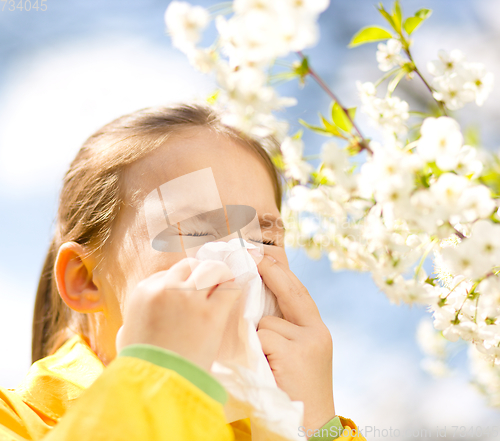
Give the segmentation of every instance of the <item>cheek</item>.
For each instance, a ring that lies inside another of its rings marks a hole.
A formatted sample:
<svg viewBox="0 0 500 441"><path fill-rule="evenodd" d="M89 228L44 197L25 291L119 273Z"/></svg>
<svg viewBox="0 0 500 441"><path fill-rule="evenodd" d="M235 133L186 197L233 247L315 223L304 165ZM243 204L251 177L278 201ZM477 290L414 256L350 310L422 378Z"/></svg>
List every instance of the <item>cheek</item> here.
<svg viewBox="0 0 500 441"><path fill-rule="evenodd" d="M128 297L137 285L141 281L161 271L167 270L179 261L186 257L186 253L162 253L151 249L150 251L139 253L132 253L128 254L127 258L122 257L117 260L114 269L113 274L110 278L116 296L121 305L122 313Z"/></svg>
<svg viewBox="0 0 500 441"><path fill-rule="evenodd" d="M177 253L172 252L170 253L165 252L165 253L160 252L151 249L146 255L142 255L140 259L135 262L135 270L128 280L129 284L134 286L141 281L161 271L169 270L174 264L187 257L185 252Z"/></svg>

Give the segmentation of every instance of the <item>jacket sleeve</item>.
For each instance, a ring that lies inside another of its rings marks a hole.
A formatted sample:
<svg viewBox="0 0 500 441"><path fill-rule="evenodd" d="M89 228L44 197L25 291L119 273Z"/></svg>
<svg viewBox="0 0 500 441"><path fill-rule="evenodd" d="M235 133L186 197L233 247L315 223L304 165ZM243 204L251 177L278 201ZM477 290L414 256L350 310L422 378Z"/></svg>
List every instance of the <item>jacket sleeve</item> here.
<svg viewBox="0 0 500 441"><path fill-rule="evenodd" d="M223 410L222 401L226 395L219 383L214 379L205 383L206 392L175 370L167 368L137 357L120 354L112 361L90 387L85 390L57 423L46 422L12 390L0 388L0 441L42 440L47 441L120 440L141 441L201 439L219 441L234 441L234 434L231 426L227 424Z"/></svg>
<svg viewBox="0 0 500 441"><path fill-rule="evenodd" d="M169 369L175 370L222 404L226 402L227 398L227 394L220 384L207 372L187 360L174 352L156 346L144 344L136 344L124 347L118 356L127 355L137 357L151 362ZM335 416L319 429L314 431L312 436L308 439L316 441L366 441L352 420L339 416ZM250 423L248 419L232 422L231 425L235 437L235 441L251 441L251 436Z"/></svg>
<svg viewBox="0 0 500 441"><path fill-rule="evenodd" d="M175 353L152 345L131 345L124 348L88 389L84 391L57 424L45 419L19 397L14 390L0 388L0 441L50 440L54 441L71 440L147 440L167 439L171 440L192 439L240 441L252 441L249 419L236 421L228 425L225 419L222 406L228 398L225 390L209 373ZM365 441L351 420L336 416L310 437L322 441Z"/></svg>
<svg viewBox="0 0 500 441"><path fill-rule="evenodd" d="M332 441L338 438L341 434L344 428L338 416L335 416L328 422L319 429L314 431L310 439L317 441ZM303 434L306 435L307 433ZM301 431L304 432L304 430Z"/></svg>

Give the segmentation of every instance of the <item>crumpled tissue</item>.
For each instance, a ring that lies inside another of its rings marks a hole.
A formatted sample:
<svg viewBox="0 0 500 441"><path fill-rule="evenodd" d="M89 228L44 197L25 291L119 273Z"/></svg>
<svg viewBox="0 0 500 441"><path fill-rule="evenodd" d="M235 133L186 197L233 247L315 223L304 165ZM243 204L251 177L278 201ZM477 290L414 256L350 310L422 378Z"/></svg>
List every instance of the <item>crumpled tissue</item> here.
<svg viewBox="0 0 500 441"><path fill-rule="evenodd" d="M228 400L224 408L227 421L231 422L248 417L251 421L252 441L303 440L299 436L299 428L303 422L304 404L300 401L292 401L284 391L278 388L271 369L264 354L256 331L258 323L263 316L268 315L283 317L275 296L263 282L254 260L248 253L247 249L258 247L240 238L235 238L228 241L218 241L205 243L196 253L196 259L203 260L207 259L224 261L234 273L236 281L242 288L242 295L234 306L227 323L219 353L211 368L210 372L225 388L228 394Z"/></svg>

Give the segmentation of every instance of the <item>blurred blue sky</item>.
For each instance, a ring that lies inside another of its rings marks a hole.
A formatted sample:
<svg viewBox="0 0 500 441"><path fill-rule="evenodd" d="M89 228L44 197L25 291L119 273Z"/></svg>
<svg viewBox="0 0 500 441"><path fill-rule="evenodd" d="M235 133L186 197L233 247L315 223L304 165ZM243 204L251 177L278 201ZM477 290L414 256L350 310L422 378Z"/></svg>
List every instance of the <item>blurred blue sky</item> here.
<svg viewBox="0 0 500 441"><path fill-rule="evenodd" d="M31 323L33 303L40 270L51 235L61 179L70 161L85 138L100 126L121 114L152 105L205 97L213 90L212 80L195 72L180 53L174 49L165 33L163 15L169 1L91 0L46 0L47 11L8 11L8 4L0 16L0 385L14 388L30 366ZM468 385L466 367L460 368L454 377L439 381L430 378L418 368L422 356L413 337L417 323L426 313L423 309L392 305L376 288L367 274L331 271L328 260L312 261L301 250L288 250L291 267L316 299L323 318L332 331L335 347L334 380L336 407L340 414L354 419L360 426L375 425L380 428L409 428L460 425L492 425L500 421L500 412L488 409L483 399ZM499 35L500 7L499 0L401 0L407 15L425 6L434 9L432 17L415 34L415 59L425 73L425 63L435 57L438 49L462 49L471 61L483 62L500 77ZM349 39L362 26L382 22L371 0L332 0L329 8L321 17L321 43L305 52L318 72L349 107L358 104L354 81L374 81L379 77L373 44L347 50ZM280 87L281 94L298 97L299 105L284 112L283 118L317 121L317 110L327 111L330 101L315 84L309 82L303 90L293 82ZM500 137L500 101L497 89L482 108L472 107L460 114L458 118L480 125L485 146L496 151ZM396 94L422 108L428 100L425 89L417 82L404 82ZM323 139L315 134L305 134L307 153L318 152ZM378 136L361 114L359 122L367 136ZM462 352L453 361L459 367L466 359ZM193 3L208 6L217 2L198 1Z"/></svg>

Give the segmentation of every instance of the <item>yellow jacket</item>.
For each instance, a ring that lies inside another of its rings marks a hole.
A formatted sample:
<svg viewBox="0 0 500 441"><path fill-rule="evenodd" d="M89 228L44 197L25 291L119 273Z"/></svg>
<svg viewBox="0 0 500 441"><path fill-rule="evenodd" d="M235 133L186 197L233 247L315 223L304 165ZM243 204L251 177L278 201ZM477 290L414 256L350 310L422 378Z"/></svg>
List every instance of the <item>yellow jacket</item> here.
<svg viewBox="0 0 500 441"><path fill-rule="evenodd" d="M40 440L49 441L116 440L139 441L179 440L198 441L251 441L249 419L243 419L227 425L222 404L174 370L159 366L143 359L130 356L119 356L105 367L82 336L77 335L66 341L54 354L34 363L25 378L16 389L0 388L0 441ZM351 420L339 417L345 430L337 440L342 441L354 440L365 441ZM313 438L320 440L332 438Z"/></svg>

